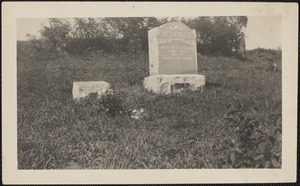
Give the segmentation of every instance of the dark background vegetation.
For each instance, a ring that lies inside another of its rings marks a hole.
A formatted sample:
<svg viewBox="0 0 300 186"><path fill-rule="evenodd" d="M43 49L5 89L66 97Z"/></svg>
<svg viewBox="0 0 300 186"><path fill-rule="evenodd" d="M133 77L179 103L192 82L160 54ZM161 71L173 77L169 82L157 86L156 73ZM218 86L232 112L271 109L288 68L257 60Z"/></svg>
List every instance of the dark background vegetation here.
<svg viewBox="0 0 300 186"><path fill-rule="evenodd" d="M198 73L206 76L206 86L204 91L187 91L179 94L159 95L146 91L143 87L143 79L149 75L149 65L147 49L147 30L166 22L166 19L146 18L132 18L76 19L75 26L63 19L50 19L50 27L44 27L41 31L42 38L34 38L30 41L17 42L17 90L18 112L18 169L124 169L225 168L281 168L282 147L281 136L282 91L281 76L281 51L261 49L246 51L241 50L239 42L232 42L244 37L238 25L230 27L226 20L232 20L239 25L246 25L246 17L220 17L208 18L204 17L186 21L187 25L197 30L198 60ZM72 99L72 85L74 81L107 81L115 93L97 99L93 94L78 102ZM131 117L134 109L144 109L145 116L135 119ZM230 42L231 35L234 39Z"/></svg>
<svg viewBox="0 0 300 186"><path fill-rule="evenodd" d="M40 32L41 38L30 37L37 51L43 53L45 57L56 57L67 53L74 56L83 55L87 52L102 50L106 52L110 52L123 51L136 53L139 51L148 52L148 30L154 28L170 21L180 21L196 31L197 35L197 46L198 52L202 54L218 55L230 55L244 49L245 45L243 29L247 24L247 17L239 16L234 17L200 17L187 19L181 18L164 18L146 17L124 18L73 18L73 25L70 19L63 19L53 18L49 19L50 26L45 26Z"/></svg>

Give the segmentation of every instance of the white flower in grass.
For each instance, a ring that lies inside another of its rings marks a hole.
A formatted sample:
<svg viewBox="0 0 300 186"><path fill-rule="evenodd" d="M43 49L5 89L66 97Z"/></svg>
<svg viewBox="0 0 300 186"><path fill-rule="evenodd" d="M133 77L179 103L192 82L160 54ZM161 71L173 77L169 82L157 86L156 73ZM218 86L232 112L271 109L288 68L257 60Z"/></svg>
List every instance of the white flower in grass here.
<svg viewBox="0 0 300 186"><path fill-rule="evenodd" d="M140 119L144 117L147 117L148 116L145 112L143 108L142 108L138 110L134 109L131 113L132 114L131 117L135 119Z"/></svg>
<svg viewBox="0 0 300 186"><path fill-rule="evenodd" d="M139 119L139 117L137 116L130 116L135 119Z"/></svg>
<svg viewBox="0 0 300 186"><path fill-rule="evenodd" d="M97 92L98 98L102 98L101 97L103 94L103 92L101 91L99 91Z"/></svg>
<svg viewBox="0 0 300 186"><path fill-rule="evenodd" d="M148 114L146 113L141 114L144 116L142 117L148 117Z"/></svg>
<svg viewBox="0 0 300 186"><path fill-rule="evenodd" d="M112 89L108 89L106 92L106 94L114 94L113 90Z"/></svg>
<svg viewBox="0 0 300 186"><path fill-rule="evenodd" d="M100 97L108 95L113 95L114 93L112 89L107 89L109 90L101 90L97 91L98 98L102 98Z"/></svg>

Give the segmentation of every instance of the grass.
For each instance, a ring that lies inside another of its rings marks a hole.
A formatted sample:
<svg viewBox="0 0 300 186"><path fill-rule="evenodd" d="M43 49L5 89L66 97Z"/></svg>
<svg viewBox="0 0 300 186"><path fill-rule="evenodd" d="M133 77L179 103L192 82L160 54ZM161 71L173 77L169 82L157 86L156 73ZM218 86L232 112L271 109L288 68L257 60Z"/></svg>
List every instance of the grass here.
<svg viewBox="0 0 300 186"><path fill-rule="evenodd" d="M203 93L199 91L167 95L157 95L146 91L143 87L143 78L149 75L148 68L148 54L142 53L137 57L126 53L112 54L99 53L85 58L68 57L60 59L51 60L32 57L23 45L18 44L17 77L18 125L18 169L25 169L164 169L241 168L281 168L281 52L261 49L245 52L242 58L230 57L215 57L198 55L198 73L206 76L206 87ZM72 85L73 81L105 81L110 83L115 94L110 97L105 97L101 100L97 100L91 95L86 99L76 103L72 98ZM129 110L144 108L147 116L137 120L131 117ZM105 112L106 108L111 109L118 108L116 114L109 114ZM277 62L279 67L277 71L272 70L272 62Z"/></svg>

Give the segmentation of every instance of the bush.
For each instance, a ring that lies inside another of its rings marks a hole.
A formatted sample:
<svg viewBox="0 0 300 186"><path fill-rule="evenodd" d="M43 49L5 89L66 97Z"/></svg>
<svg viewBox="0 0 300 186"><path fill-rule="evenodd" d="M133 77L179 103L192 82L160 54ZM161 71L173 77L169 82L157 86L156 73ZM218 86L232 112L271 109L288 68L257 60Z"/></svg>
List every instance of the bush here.
<svg viewBox="0 0 300 186"><path fill-rule="evenodd" d="M153 28L167 23L166 19L159 19L151 17L135 17L133 18L105 18L101 19L97 18L75 18L73 26L69 20L65 19L49 18L50 27L45 26L41 31L41 39L31 38L41 56L45 56L53 58L60 57L66 53L70 55L82 56L91 51L96 52L100 50L107 52L123 51L136 54L140 51L148 51L148 31ZM227 17L200 17L192 19L185 19L181 18L181 21L186 24L191 28L195 29L197 33L197 42L198 52L211 55L230 55L239 51L244 41L244 36L242 29L247 25L247 17L243 16Z"/></svg>
<svg viewBox="0 0 300 186"><path fill-rule="evenodd" d="M231 139L222 139L221 142L223 145L220 150L225 153L223 157L219 159L219 166L230 166L233 168L281 168L281 113L270 113L270 115L267 119L260 115L260 111L255 108L238 103L239 104L229 104L228 107L227 116L223 120L225 123L225 128L221 132L225 131L232 133Z"/></svg>
<svg viewBox="0 0 300 186"><path fill-rule="evenodd" d="M76 105L76 110L77 114L89 117L93 117L100 114L105 115L111 117L115 117L124 113L125 113L126 110L123 103L122 97L124 97L123 94L119 93L111 93L103 95L99 98L99 95L96 93L91 93L85 98L81 98L77 104Z"/></svg>
<svg viewBox="0 0 300 186"><path fill-rule="evenodd" d="M78 38L70 39L65 49L68 53L74 56L85 56L92 52L104 51L105 52L114 52L122 50L124 50L125 46L124 45L124 41L121 39L108 39L103 37L99 37L99 38L86 39L82 38Z"/></svg>

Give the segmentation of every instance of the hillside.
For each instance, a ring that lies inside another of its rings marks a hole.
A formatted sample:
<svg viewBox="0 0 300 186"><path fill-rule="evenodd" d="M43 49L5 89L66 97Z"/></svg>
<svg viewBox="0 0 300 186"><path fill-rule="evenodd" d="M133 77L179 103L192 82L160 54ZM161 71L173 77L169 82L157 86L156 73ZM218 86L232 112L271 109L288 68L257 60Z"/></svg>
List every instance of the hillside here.
<svg viewBox="0 0 300 186"><path fill-rule="evenodd" d="M38 59L32 56L33 52L27 42L18 42L17 79L18 123L18 169L138 169L231 168L281 168L281 116L282 94L281 53L277 51L258 49L244 52L241 57L206 56L198 54L198 73L206 76L206 86L204 91L186 92L180 94L162 95L156 95L145 90L142 83L144 77L148 76L148 54L131 55L124 53L107 53L101 52L89 54L83 58L70 56L65 58L49 60ZM106 97L98 101L93 95L79 103L72 100L72 85L74 81L108 81L115 93ZM136 119L131 116L134 109L138 110L143 109L144 114Z"/></svg>

